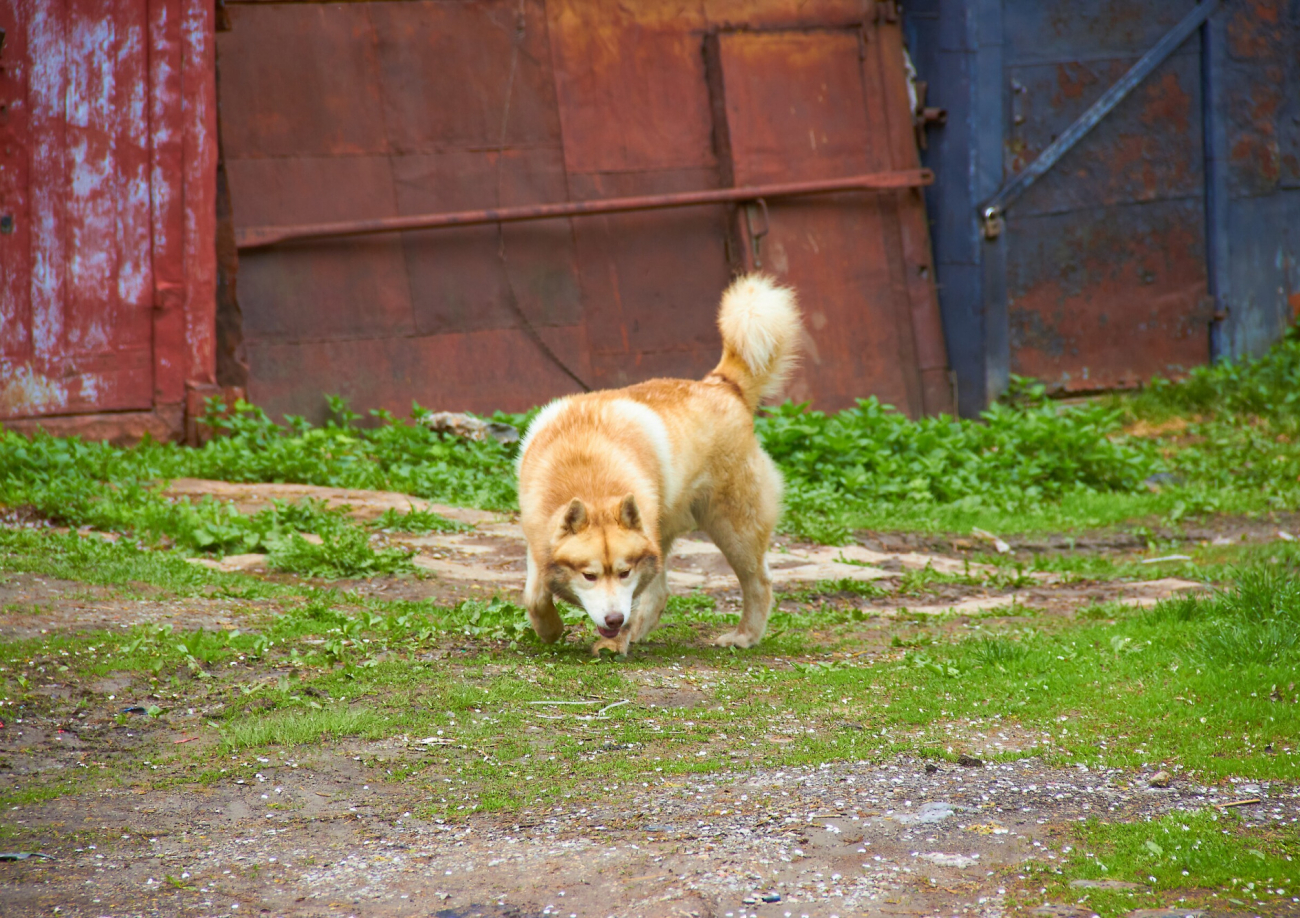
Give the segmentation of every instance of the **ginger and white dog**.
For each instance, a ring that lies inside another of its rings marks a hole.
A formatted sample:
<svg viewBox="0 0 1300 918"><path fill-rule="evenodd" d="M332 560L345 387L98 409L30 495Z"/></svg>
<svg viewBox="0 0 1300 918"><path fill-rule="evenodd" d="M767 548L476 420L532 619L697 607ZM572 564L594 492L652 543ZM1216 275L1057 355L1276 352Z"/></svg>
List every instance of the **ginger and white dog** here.
<svg viewBox="0 0 1300 918"><path fill-rule="evenodd" d="M540 411L521 445L518 473L522 524L528 547L525 603L532 626L543 642L555 642L564 630L553 600L555 595L584 608L602 636L592 651L608 648L625 655L631 642L641 640L658 622L668 596L665 561L676 538L699 527L710 536L738 576L743 591L743 612L737 628L716 638L717 645L750 647L763 637L773 596L765 556L779 512L783 481L770 458L761 450L753 429L753 416L761 399L778 391L794 362L803 330L793 292L759 274L736 280L723 294L718 320L723 342L722 361L702 380L655 379L630 387L561 398Z"/></svg>

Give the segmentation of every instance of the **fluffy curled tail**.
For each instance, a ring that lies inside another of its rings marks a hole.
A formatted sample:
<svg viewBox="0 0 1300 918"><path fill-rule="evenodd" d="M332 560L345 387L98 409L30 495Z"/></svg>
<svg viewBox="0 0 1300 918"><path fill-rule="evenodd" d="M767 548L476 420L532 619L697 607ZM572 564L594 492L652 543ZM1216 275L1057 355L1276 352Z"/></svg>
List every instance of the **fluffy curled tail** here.
<svg viewBox="0 0 1300 918"><path fill-rule="evenodd" d="M754 411L762 399L779 391L796 363L798 344L803 333L800 314L793 289L779 285L764 274L751 274L737 279L723 294L718 319L723 345L722 359L709 376L737 386L750 409Z"/></svg>

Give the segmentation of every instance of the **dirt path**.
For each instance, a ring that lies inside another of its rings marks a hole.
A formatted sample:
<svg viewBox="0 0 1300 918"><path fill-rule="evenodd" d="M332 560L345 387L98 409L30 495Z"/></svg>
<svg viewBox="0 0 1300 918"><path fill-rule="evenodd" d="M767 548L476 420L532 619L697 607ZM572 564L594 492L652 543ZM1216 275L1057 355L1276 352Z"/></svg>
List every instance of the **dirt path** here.
<svg viewBox="0 0 1300 918"><path fill-rule="evenodd" d="M386 538L416 550L412 563L437 577L442 584L473 585L481 589L510 591L522 589L525 576L525 543L518 523L503 515L440 505L399 494L296 485L236 484L183 478L172 483L168 491L176 497L197 498L206 495L233 502L244 512L255 512L276 500L315 499L333 507L346 507L357 519L373 519L390 509L427 509L472 527L471 531L420 536L392 532ZM948 554L897 543L832 547L778 538L767 558L776 589L795 589L812 583L843 580L861 582L890 581L907 572L930 570L945 575L968 574L978 578L994 569ZM1195 582L1172 578L1120 585L1070 585L1054 574L1037 573L1026 576L1033 588L999 589L960 588L935 591L945 595L870 603L876 614L970 614L1030 603L1056 611L1068 611L1091 602L1119 600L1145 606L1178 592L1199 587ZM670 587L676 593L698 590L714 593L738 591L738 581L718 549L700 533L678 540L668 561ZM225 571L265 572L266 555L246 554L198 562Z"/></svg>
<svg viewBox="0 0 1300 918"><path fill-rule="evenodd" d="M1141 777L1110 770L1047 769L1032 760L970 768L946 766L931 774L922 761L903 757L878 765L839 765L776 771L746 770L643 787L592 787L588 798L544 812L525 811L510 818L477 817L455 824L411 818L420 801L401 785L379 783L353 757L393 755L392 743L297 750L261 764L255 778L167 792L117 788L69 806L59 802L24 807L18 825L42 834L93 833L98 843L53 842L46 850L58 859L3 865L0 912L7 916L64 915L160 916L165 915L405 916L426 915L698 916L1001 915L1007 911L1007 887L1029 863L1048 867L1065 852L1069 822L1094 815L1137 819L1226 799L1218 789L1179 784L1165 790L1150 789ZM1300 795L1292 788L1265 785L1241 789L1262 802L1242 812L1253 823L1286 826L1300 814Z"/></svg>

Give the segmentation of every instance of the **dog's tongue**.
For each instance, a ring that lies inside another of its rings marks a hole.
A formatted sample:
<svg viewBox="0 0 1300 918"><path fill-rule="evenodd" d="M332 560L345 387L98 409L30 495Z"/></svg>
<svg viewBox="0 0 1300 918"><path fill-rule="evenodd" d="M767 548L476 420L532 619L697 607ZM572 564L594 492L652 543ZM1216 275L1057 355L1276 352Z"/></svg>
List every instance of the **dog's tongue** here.
<svg viewBox="0 0 1300 918"><path fill-rule="evenodd" d="M613 639L617 637L619 633L619 628L614 628L598 627L598 632L605 638Z"/></svg>

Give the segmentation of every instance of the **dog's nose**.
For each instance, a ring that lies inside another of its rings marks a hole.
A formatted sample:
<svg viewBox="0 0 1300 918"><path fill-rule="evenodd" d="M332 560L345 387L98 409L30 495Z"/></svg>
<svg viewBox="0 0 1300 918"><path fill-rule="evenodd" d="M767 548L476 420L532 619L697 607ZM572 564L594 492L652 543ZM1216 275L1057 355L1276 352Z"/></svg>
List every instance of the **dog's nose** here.
<svg viewBox="0 0 1300 918"><path fill-rule="evenodd" d="M606 627L611 628L620 628L623 624L625 619L623 614L619 612L614 612L606 615L605 619Z"/></svg>

